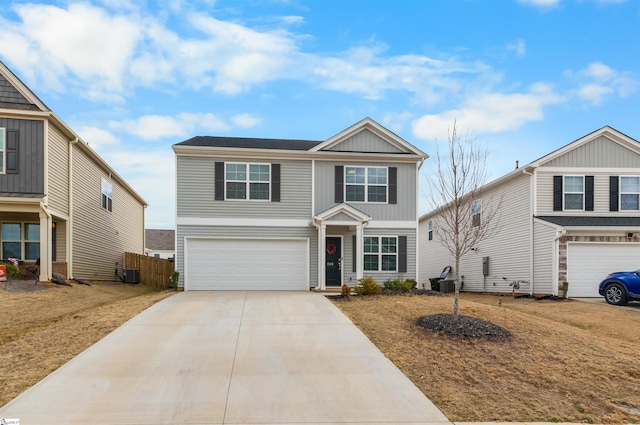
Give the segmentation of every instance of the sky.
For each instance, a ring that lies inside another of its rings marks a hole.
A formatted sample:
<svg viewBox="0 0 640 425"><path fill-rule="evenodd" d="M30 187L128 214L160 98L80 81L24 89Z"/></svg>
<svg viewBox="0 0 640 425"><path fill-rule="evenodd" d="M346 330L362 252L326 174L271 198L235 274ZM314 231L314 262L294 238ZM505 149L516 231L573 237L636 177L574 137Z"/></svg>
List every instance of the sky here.
<svg viewBox="0 0 640 425"><path fill-rule="evenodd" d="M422 184L434 171L436 145L445 150L448 133L455 121L458 132L487 148L489 180L513 171L517 159L522 166L606 125L640 141L640 0L147 0L21 1L3 0L0 4L0 59L52 110L120 174L150 204L146 211L146 228L173 228L175 224L175 156L170 146L198 135L325 140L366 117L372 118L431 156L422 167ZM420 202L420 214L430 210L426 195Z"/></svg>

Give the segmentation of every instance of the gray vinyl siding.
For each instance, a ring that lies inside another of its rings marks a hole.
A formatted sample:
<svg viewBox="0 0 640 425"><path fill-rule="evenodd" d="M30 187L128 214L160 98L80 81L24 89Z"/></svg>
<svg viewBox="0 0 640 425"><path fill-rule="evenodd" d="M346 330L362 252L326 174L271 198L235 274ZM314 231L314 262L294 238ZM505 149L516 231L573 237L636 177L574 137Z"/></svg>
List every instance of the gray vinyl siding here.
<svg viewBox="0 0 640 425"><path fill-rule="evenodd" d="M353 136L346 139L340 143L330 148L329 150L334 151L357 152L395 153L401 153L402 151L368 130L363 130Z"/></svg>
<svg viewBox="0 0 640 425"><path fill-rule="evenodd" d="M123 264L124 252L144 253L144 209L141 203L114 179L109 177L109 173L86 155L78 145L74 145L72 154L73 168L73 264L72 277L99 280L113 280L117 277L113 272L117 261L120 269ZM113 194L112 213L101 207L101 181L102 177L112 184Z"/></svg>
<svg viewBox="0 0 640 425"><path fill-rule="evenodd" d="M183 156L177 155L177 217L224 217L300 219L309 219L311 210L311 161L292 161L232 158L223 160L207 157ZM240 200L215 201L215 178L214 174L215 162L276 163L281 164L281 202Z"/></svg>
<svg viewBox="0 0 640 425"><path fill-rule="evenodd" d="M69 196L68 197L69 187L69 173L68 142L56 126L50 125L48 129L48 133L49 137L48 146L49 155L48 159L49 163L48 171L49 175L48 184L48 198L49 206L58 213L68 214Z"/></svg>
<svg viewBox="0 0 640 425"><path fill-rule="evenodd" d="M600 136L592 141L573 149L561 156L541 165L543 167L591 167L596 168L600 167L617 168L640 168L640 155L637 154L604 136Z"/></svg>
<svg viewBox="0 0 640 425"><path fill-rule="evenodd" d="M309 260L310 268L309 277L310 287L317 287L317 254L318 250L317 235L317 229L310 227L279 227L215 226L177 225L176 268L180 275L180 286L184 286L184 238L193 236L202 237L236 237L267 238L271 237L276 238L309 238Z"/></svg>
<svg viewBox="0 0 640 425"><path fill-rule="evenodd" d="M491 207L487 201L492 197L495 206L502 200L498 217L498 233L478 243L478 251L470 251L460 259L460 275L465 277L463 291L482 292L511 292L508 281L517 280L530 280L531 234L532 217L530 213L530 176L523 175L495 188L483 196L483 210L489 211ZM439 224L440 217L424 218L420 223L420 233L424 235L420 249L420 265L421 273L420 284L429 285L428 278L439 276L445 266L455 267L454 258L438 239L443 236ZM434 240L428 241L426 235L428 219L434 219ZM482 257L489 257L490 268L488 277L483 277ZM528 292L528 284L523 284L520 292ZM503 276L509 280L504 282ZM453 279L453 274L449 277Z"/></svg>
<svg viewBox="0 0 640 425"><path fill-rule="evenodd" d="M7 129L19 129L18 165L18 174L0 174L0 192L5 193L38 194L44 194L44 121L0 118L0 127Z"/></svg>
<svg viewBox="0 0 640 425"><path fill-rule="evenodd" d="M326 220L328 222L335 222L339 221L344 222L352 222L356 225L356 221L351 217L345 213L340 213Z"/></svg>
<svg viewBox="0 0 640 425"><path fill-rule="evenodd" d="M557 248L555 240L556 230L552 227L539 222L534 222L534 281L536 293L553 294L557 294L553 270L554 272L554 253Z"/></svg>
<svg viewBox="0 0 640 425"><path fill-rule="evenodd" d="M0 75L0 108L6 108L24 110L37 110L38 108L27 100L4 76Z"/></svg>
<svg viewBox="0 0 640 425"><path fill-rule="evenodd" d="M416 168L416 164L368 162L351 162L315 161L315 209L314 214L318 214L336 205L335 198L335 165L343 166L386 167L397 167L397 204L382 204L355 202L348 203L376 220L408 221L417 219L416 204Z"/></svg>
<svg viewBox="0 0 640 425"><path fill-rule="evenodd" d="M635 172L628 171L616 173L606 172L598 172L596 168L591 172L573 172L570 167L562 172L558 171L547 171L542 169L536 170L537 192L536 190L537 204L537 210L535 214L540 216L551 215L605 215L612 216L619 215L626 216L634 212L628 211L623 211L613 212L609 211L609 178L611 175L622 176L636 176L640 175L640 169ZM590 175L594 176L594 211L580 211L576 210L558 211L553 210L553 175Z"/></svg>

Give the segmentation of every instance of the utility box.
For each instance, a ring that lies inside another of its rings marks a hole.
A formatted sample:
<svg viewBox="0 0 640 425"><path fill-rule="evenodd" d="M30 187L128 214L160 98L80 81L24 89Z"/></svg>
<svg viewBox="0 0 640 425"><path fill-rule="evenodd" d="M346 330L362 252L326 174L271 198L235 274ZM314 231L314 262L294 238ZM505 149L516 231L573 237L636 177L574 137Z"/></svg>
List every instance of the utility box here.
<svg viewBox="0 0 640 425"><path fill-rule="evenodd" d="M124 282L127 283L138 284L140 281L140 274L139 270L135 269L125 269L124 271L123 269L124 275Z"/></svg>
<svg viewBox="0 0 640 425"><path fill-rule="evenodd" d="M455 282L452 280L441 280L440 283L440 292L447 293L451 293L455 292Z"/></svg>
<svg viewBox="0 0 640 425"><path fill-rule="evenodd" d="M483 272L483 276L488 276L489 274L489 258L487 255L485 258L484 256L482 260Z"/></svg>

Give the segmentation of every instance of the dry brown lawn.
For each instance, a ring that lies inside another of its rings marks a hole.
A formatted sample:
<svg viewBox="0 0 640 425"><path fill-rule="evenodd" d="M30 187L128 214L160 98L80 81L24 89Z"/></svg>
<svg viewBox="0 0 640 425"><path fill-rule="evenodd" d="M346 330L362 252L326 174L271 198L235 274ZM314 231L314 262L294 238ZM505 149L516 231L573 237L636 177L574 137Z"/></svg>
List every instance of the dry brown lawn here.
<svg viewBox="0 0 640 425"><path fill-rule="evenodd" d="M623 405L640 409L640 311L576 301L538 301L486 295L461 294L460 314L481 318L501 326L511 332L513 338L506 342L455 339L415 326L417 317L439 313L452 313L453 297L395 296L354 297L352 301L335 303L416 385L451 421L495 421L617 423L640 423L640 415L630 413L616 406Z"/></svg>
<svg viewBox="0 0 640 425"><path fill-rule="evenodd" d="M0 289L0 406L5 404L137 314L158 301L171 295L174 292L158 292L139 285L113 284L76 285L72 287L54 286L34 292L7 292Z"/></svg>

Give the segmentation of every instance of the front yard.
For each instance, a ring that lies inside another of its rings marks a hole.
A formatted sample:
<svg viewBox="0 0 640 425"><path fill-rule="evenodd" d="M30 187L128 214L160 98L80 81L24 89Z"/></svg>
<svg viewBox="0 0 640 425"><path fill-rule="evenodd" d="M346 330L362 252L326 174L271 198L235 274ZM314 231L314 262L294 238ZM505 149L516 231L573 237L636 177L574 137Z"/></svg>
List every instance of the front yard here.
<svg viewBox="0 0 640 425"><path fill-rule="evenodd" d="M496 421L622 423L640 423L640 411L634 415L623 407L640 408L640 312L626 309L577 301L539 301L473 294L462 294L460 314L485 319L505 328L513 335L508 342L455 339L426 330L415 325L417 317L439 313L452 313L453 297L394 296L352 297L352 301L335 303L437 406L451 421Z"/></svg>

